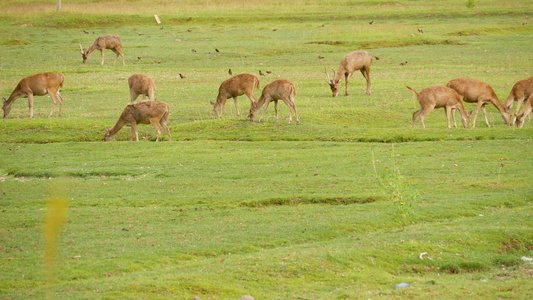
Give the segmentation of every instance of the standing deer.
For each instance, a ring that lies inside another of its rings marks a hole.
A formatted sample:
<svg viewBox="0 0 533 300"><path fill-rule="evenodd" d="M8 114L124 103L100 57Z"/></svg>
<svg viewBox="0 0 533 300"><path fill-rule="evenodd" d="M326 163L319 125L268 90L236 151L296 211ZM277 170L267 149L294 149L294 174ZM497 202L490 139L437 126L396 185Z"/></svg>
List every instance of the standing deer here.
<svg viewBox="0 0 533 300"><path fill-rule="evenodd" d="M342 58L339 68L333 80L331 80L328 73L326 69L325 70L328 79L327 82L329 85L333 94L333 98L337 96L340 89L340 83L343 75L345 79L345 96L348 96L348 82L351 77L355 71L360 70L367 82L367 87L366 94L371 95L370 85L371 85L369 73L373 58L379 61L379 58L365 51L359 51L355 51L348 54Z"/></svg>
<svg viewBox="0 0 533 300"><path fill-rule="evenodd" d="M135 135L136 141L139 141L137 126L137 124L152 124L157 132L157 136L156 143L160 140L162 132L160 126L163 127L168 135L170 142L171 138L169 129L166 123L169 116L169 105L165 103L157 101L152 101L146 100L128 104L123 111L118 121L111 129L107 129L104 137L104 141L110 141L115 140L115 135L125 126L131 126L131 135L130 140L132 140Z"/></svg>
<svg viewBox="0 0 533 300"><path fill-rule="evenodd" d="M472 124L472 128L475 128L477 116L481 108L483 113L487 127L490 127L487 116L485 105L488 103L492 103L499 111L504 121L507 125L512 126L510 111L502 105L497 96L489 84L484 82L469 78L456 78L448 82L446 86L456 91L461 96L463 101L471 103L477 103L477 106L474 118ZM455 124L455 115L453 111L452 116Z"/></svg>
<svg viewBox="0 0 533 300"><path fill-rule="evenodd" d="M528 99L526 103L523 111L519 114L516 114L515 112L515 122L518 128L522 128L526 117L529 116L532 110L533 100L533 94L531 94Z"/></svg>
<svg viewBox="0 0 533 300"><path fill-rule="evenodd" d="M407 85L406 87L414 92L421 107L413 113L412 122L413 129L415 126L415 119L419 116L423 128L425 128L424 117L428 114L435 108L440 108L444 107L447 119L448 128L451 128L450 123L450 116L452 113L452 109L458 109L461 113L461 120L465 128L467 128L470 121L469 115L473 112L467 113L461 101L461 96L452 89L444 86L432 86L425 88L419 93Z"/></svg>
<svg viewBox="0 0 533 300"><path fill-rule="evenodd" d="M64 79L64 75L57 73L46 72L33 75L22 79L18 84L7 100L3 97L3 102L4 118L7 118L11 110L12 103L18 98L28 98L29 113L29 117L33 119L33 113L34 95L41 96L49 94L52 99L54 104L48 117L52 116L58 101L58 99L60 103L59 116L61 116L63 100L58 90L63 87Z"/></svg>
<svg viewBox="0 0 533 300"><path fill-rule="evenodd" d="M238 104L237 97L246 94L252 104L257 101L253 94L254 88L260 89L260 82L258 78L254 75L250 74L240 74L232 77L222 82L219 88L219 92L217 98L216 103L210 102L214 109L214 111L217 117L220 117L223 109L228 98L233 98L235 106L237 111L237 114L240 118L240 113L238 108Z"/></svg>
<svg viewBox="0 0 533 300"><path fill-rule="evenodd" d="M154 99L155 87L155 83L151 78L146 75L142 74L134 74L128 78L128 82L130 91L131 101L132 103L137 99L139 95L142 95L144 101L146 96L153 101Z"/></svg>
<svg viewBox="0 0 533 300"><path fill-rule="evenodd" d="M119 55L122 55L123 65L125 65L124 59L124 55L121 49L122 47L121 40L118 36L110 35L101 36L97 37L93 44L86 50L84 51L82 46L80 43L81 52L84 64L95 50L101 50L101 65L105 64L104 63L104 50L109 49L113 51L117 55L114 62L115 64Z"/></svg>
<svg viewBox="0 0 533 300"><path fill-rule="evenodd" d="M529 78L522 80L516 82L513 87L509 95L503 105L510 110L512 106L514 101L517 101L517 105L515 115L518 114L520 108L523 102L529 98L533 93L533 77L529 77Z"/></svg>
<svg viewBox="0 0 533 300"><path fill-rule="evenodd" d="M301 123L297 114L296 104L295 106L294 99L296 92L295 87L293 83L287 80L276 80L266 85L263 90L260 99L256 102L252 103L252 106L250 110L249 117L251 121L255 120L260 109L263 104L265 105L263 112L259 120L260 123L270 103L273 100L275 105L276 121L278 121L278 109L277 111L278 100L282 100L290 109L289 125L292 121L292 113L293 109L296 117L297 124Z"/></svg>

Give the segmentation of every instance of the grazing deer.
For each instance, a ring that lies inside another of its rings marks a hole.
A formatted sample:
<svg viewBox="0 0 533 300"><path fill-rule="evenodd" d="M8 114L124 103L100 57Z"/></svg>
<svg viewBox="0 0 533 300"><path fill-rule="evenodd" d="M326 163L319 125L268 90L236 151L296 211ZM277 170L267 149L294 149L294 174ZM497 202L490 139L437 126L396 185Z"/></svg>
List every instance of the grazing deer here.
<svg viewBox="0 0 533 300"><path fill-rule="evenodd" d="M152 101L146 100L128 104L123 111L118 121L111 129L107 129L104 137L104 141L108 141L115 140L115 135L125 126L131 126L131 135L130 140L132 140L135 135L136 141L139 141L137 126L137 124L152 124L157 132L157 136L156 143L160 140L162 132L160 126L164 128L168 135L170 142L171 138L168 126L166 125L169 115L169 105L165 103L157 101Z"/></svg>
<svg viewBox="0 0 533 300"><path fill-rule="evenodd" d="M502 105L497 96L489 84L484 82L469 78L456 78L448 82L446 86L456 91L461 96L463 101L470 103L477 103L477 106L474 118L472 124L472 128L475 128L477 116L481 108L483 113L487 127L490 127L487 116L485 105L488 103L492 103L497 108L506 124L512 126L510 111ZM455 113L453 110L452 115L455 124Z"/></svg>
<svg viewBox="0 0 533 300"><path fill-rule="evenodd" d="M529 77L529 78L522 80L516 82L513 87L509 95L503 105L510 110L512 106L514 101L517 101L517 105L515 115L518 114L520 108L524 100L528 100L533 93L533 77Z"/></svg>
<svg viewBox="0 0 533 300"><path fill-rule="evenodd" d="M458 109L461 113L461 120L465 128L467 128L470 121L469 115L473 112L467 113L461 101L461 96L452 89L444 86L431 86L424 89L419 93L407 85L406 87L414 92L421 107L413 113L412 122L413 129L415 126L415 119L419 116L423 128L425 128L424 117L428 114L435 108L440 108L444 107L446 112L448 128L451 128L450 123L450 116L452 113L452 109Z"/></svg>
<svg viewBox="0 0 533 300"><path fill-rule="evenodd" d="M237 114L240 118L240 113L238 108L238 104L237 97L246 94L252 104L257 101L253 94L254 88L260 89L260 83L259 79L255 75L249 74L240 74L232 77L222 82L219 88L219 92L217 98L216 103L210 102L214 107L214 111L217 117L220 117L223 109L228 98L233 98L235 106L237 111Z"/></svg>
<svg viewBox="0 0 533 300"><path fill-rule="evenodd" d="M151 78L146 75L142 74L134 74L128 78L128 82L130 91L131 101L132 103L137 99L139 95L142 95L144 101L146 96L151 100L154 101L155 86L154 82Z"/></svg>
<svg viewBox="0 0 533 300"><path fill-rule="evenodd" d="M12 103L18 98L28 98L29 113L29 117L33 119L33 111L34 95L41 96L49 94L52 99L54 104L48 117L52 116L58 101L58 99L60 103L59 116L61 116L63 100L58 90L63 87L64 79L64 75L57 73L46 72L33 75L22 79L18 84L7 100L3 97L3 102L4 118L7 118L11 110Z"/></svg>
<svg viewBox="0 0 533 300"><path fill-rule="evenodd" d="M348 96L348 82L351 77L355 71L360 70L367 82L367 87L366 94L371 95L370 85L371 85L369 73L373 58L379 61L379 58L365 51L355 51L348 54L342 58L339 68L333 80L331 80L328 73L326 69L325 70L328 79L327 81L333 93L333 97L337 96L340 89L340 84L342 76L344 76L346 85L345 88L345 96Z"/></svg>
<svg viewBox="0 0 533 300"><path fill-rule="evenodd" d="M249 117L251 121L255 120L260 109L263 104L265 105L263 112L259 120L260 123L270 103L273 100L275 105L276 121L278 121L278 109L277 111L278 100L282 100L290 109L289 125L292 121L292 113L293 109L296 117L297 124L301 123L297 114L296 104L295 106L294 99L296 92L295 87L293 83L287 80L276 80L266 85L263 90L260 99L256 102L252 103L252 106L250 110Z"/></svg>
<svg viewBox="0 0 533 300"><path fill-rule="evenodd" d="M523 111L519 114L516 114L515 112L515 122L518 128L522 128L526 117L529 116L532 110L533 100L533 94L531 94L528 99L526 103Z"/></svg>
<svg viewBox="0 0 533 300"><path fill-rule="evenodd" d="M84 64L95 50L101 50L101 65L105 64L104 63L104 50L109 49L113 51L117 55L114 62L115 64L119 55L122 55L123 65L125 65L124 59L124 55L121 49L122 47L121 40L118 36L110 35L101 36L97 37L93 44L86 50L84 51L82 46L80 43L81 52Z"/></svg>

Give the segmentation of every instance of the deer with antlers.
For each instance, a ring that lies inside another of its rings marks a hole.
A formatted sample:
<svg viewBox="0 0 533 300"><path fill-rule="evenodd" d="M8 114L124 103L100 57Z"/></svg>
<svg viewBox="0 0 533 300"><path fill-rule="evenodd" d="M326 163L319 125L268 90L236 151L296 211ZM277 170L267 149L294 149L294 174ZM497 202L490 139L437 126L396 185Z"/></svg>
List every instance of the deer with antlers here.
<svg viewBox="0 0 533 300"><path fill-rule="evenodd" d="M293 83L287 80L276 80L266 85L263 90L260 99L256 102L252 103L249 115L250 121L254 121L256 118L261 107L261 106L265 105L263 112L258 122L261 122L270 102L274 100L276 117L276 123L278 120L278 110L277 108L278 100L282 100L290 109L289 124L291 124L292 120L292 114L293 110L296 117L297 124L301 123L297 114L296 104L295 106L294 99L296 92L295 87Z"/></svg>
<svg viewBox="0 0 533 300"><path fill-rule="evenodd" d="M367 82L367 87L366 94L371 95L370 85L371 87L370 76L370 67L372 63L373 58L379 61L379 58L373 55L368 52L359 50L360 51L355 51L348 54L343 57L340 63L340 65L333 80L330 78L328 73L326 69L325 70L328 79L327 82L331 89L333 97L336 97L338 95L340 88L340 83L343 75L345 79L345 96L348 96L348 82L351 77L355 71L360 70ZM335 70L332 69L334 73L335 75Z"/></svg>
<svg viewBox="0 0 533 300"><path fill-rule="evenodd" d="M253 94L254 88L260 89L260 83L259 79L255 75L249 74L240 74L232 77L222 82L219 88L219 91L216 102L210 102L214 109L214 111L217 117L220 117L221 115L227 99L233 98L235 106L237 111L237 114L240 118L240 113L238 108L238 104L237 97L245 94L249 99L252 104L257 101Z"/></svg>
<svg viewBox="0 0 533 300"><path fill-rule="evenodd" d="M153 101L155 96L154 97L155 91L155 83L151 78L144 74L134 74L128 78L128 82L130 91L131 101L132 103L137 99L139 95L143 95L143 101L147 97Z"/></svg>
<svg viewBox="0 0 533 300"><path fill-rule="evenodd" d="M451 128L450 121L450 117L453 109L458 109L461 114L461 120L465 128L467 128L470 121L469 115L473 112L467 113L461 101L461 96L454 90L450 88L442 86L431 86L423 89L420 93L416 92L413 88L406 86L409 89L414 92L420 105L420 109L413 113L412 122L413 129L415 126L416 117L419 117L423 128L425 128L424 117L428 114L435 108L445 108L448 128Z"/></svg>
<svg viewBox="0 0 533 300"><path fill-rule="evenodd" d="M132 140L135 135L136 141L139 141L137 126L137 124L152 124L157 132L157 136L156 143L160 140L162 132L160 127L163 127L168 135L170 142L171 138L169 129L166 123L169 116L169 105L163 102L146 100L128 104L123 111L118 121L111 129L107 129L104 137L104 141L110 141L115 140L115 135L125 126L131 126L131 135L130 140Z"/></svg>
<svg viewBox="0 0 533 300"><path fill-rule="evenodd" d="M44 72L27 77L22 79L18 84L7 100L3 97L3 102L4 118L7 118L11 110L12 103L18 98L28 98L29 113L29 117L33 119L33 113L34 95L41 96L49 94L53 101L53 107L48 117L52 116L58 101L60 103L59 116L61 116L63 100L58 90L63 87L64 77L61 73Z"/></svg>
<svg viewBox="0 0 533 300"><path fill-rule="evenodd" d="M87 62L91 54L96 50L101 50L101 65L105 64L104 63L104 52L107 48L111 50L117 55L114 62L115 64L120 54L122 57L123 65L125 65L124 59L124 55L122 51L122 45L121 40L118 36L112 35L101 36L97 37L93 44L85 51L80 43L82 57L83 59L83 63Z"/></svg>
<svg viewBox="0 0 533 300"><path fill-rule="evenodd" d="M490 127L487 116L485 105L489 103L493 104L497 108L506 124L512 126L510 111L502 105L494 91L488 83L469 78L456 78L448 82L446 86L456 91L461 96L463 101L470 103L477 103L477 106L474 118L472 122L472 127L475 128L477 116L481 108L483 113L487 127ZM455 116L453 111L452 114L455 126Z"/></svg>

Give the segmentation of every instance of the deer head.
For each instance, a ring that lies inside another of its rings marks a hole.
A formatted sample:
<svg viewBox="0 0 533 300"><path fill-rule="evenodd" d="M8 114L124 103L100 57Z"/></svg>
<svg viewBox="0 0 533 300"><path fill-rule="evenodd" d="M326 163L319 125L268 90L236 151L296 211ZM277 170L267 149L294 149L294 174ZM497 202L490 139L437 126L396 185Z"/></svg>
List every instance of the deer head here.
<svg viewBox="0 0 533 300"><path fill-rule="evenodd" d="M106 141L115 141L115 136L111 136L111 133L109 128L106 128L106 130L103 140Z"/></svg>
<svg viewBox="0 0 533 300"><path fill-rule="evenodd" d="M11 109L11 105L9 104L8 103L5 97L3 97L3 105L2 109L4 110L4 118L8 118L7 117L9 114Z"/></svg>
<svg viewBox="0 0 533 300"><path fill-rule="evenodd" d="M327 76L328 80L326 81L329 85L331 89L332 92L332 96L335 97L337 96L340 88L340 82L341 80L339 79L335 81L336 80L331 80L326 68L325 67L325 72ZM333 68L333 74L335 74L335 70Z"/></svg>
<svg viewBox="0 0 533 300"><path fill-rule="evenodd" d="M83 61L84 64L88 59L89 57L88 53L88 49L87 51L84 51L82 46L80 43L80 47Z"/></svg>

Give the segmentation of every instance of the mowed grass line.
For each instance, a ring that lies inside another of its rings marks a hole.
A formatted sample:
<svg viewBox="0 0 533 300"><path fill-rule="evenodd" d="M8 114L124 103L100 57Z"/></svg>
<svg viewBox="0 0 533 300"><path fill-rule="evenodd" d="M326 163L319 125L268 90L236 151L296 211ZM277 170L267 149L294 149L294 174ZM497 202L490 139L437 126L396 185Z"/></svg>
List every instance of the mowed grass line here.
<svg viewBox="0 0 533 300"><path fill-rule="evenodd" d="M2 200L6 213L16 217L5 220L5 277L21 289L29 279L34 285L33 293L41 294L43 289L38 268L31 270L24 268L29 260L39 265L42 241L39 226L48 184L58 181L65 187L69 200L68 223L62 234L58 294L67 298L74 296L107 295L113 297L181 295L185 297L197 294L220 298L248 292L277 298L301 294L322 298L344 294L353 297L358 294L346 287L355 284L362 290L393 295L389 287L399 280L410 280L416 288L410 294L431 292L442 298L447 285L457 281L457 276L468 283L456 295L486 295L501 288L499 284L485 291L483 281L496 276L513 277L513 289L526 292L521 284L528 276L517 255L529 251L532 243L529 188L522 178L523 165L531 162L527 155L527 147L518 147L521 152L510 154L511 146L504 146L502 141L440 142L440 150L425 151L433 142L390 144L198 141L174 143L100 143L6 144L1 157L11 157L11 169L3 180ZM373 152L379 177L395 164L400 166L407 197L417 190L422 194L414 203L416 216L404 231L392 220L396 209L380 185L372 166ZM433 261L419 261L417 254L430 251ZM16 268L25 270L24 279L15 279ZM144 151L152 153L154 157L146 161ZM20 239L33 241L23 247ZM507 271L498 271L503 262Z"/></svg>

